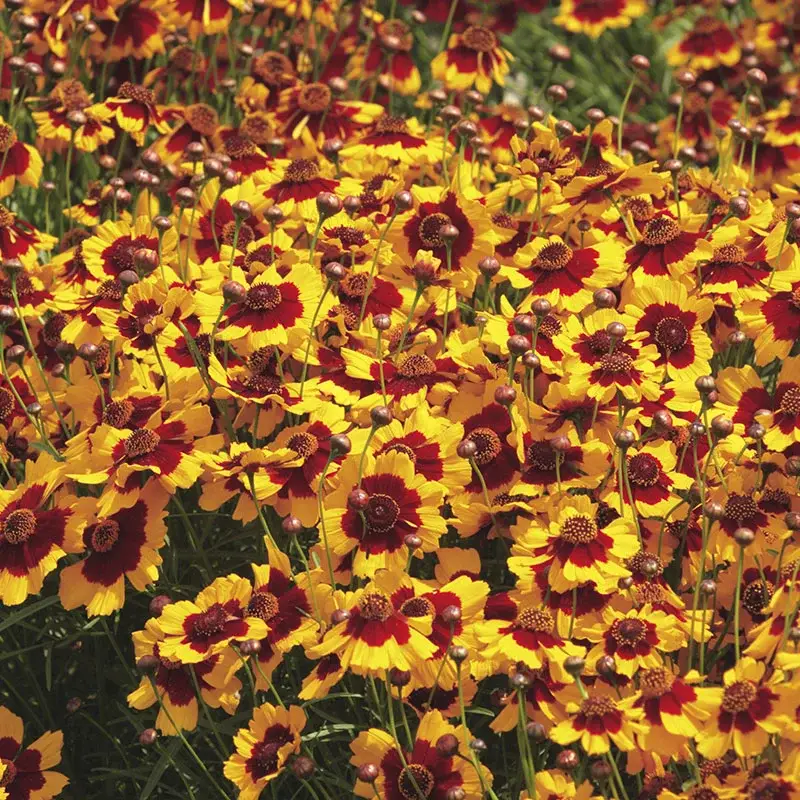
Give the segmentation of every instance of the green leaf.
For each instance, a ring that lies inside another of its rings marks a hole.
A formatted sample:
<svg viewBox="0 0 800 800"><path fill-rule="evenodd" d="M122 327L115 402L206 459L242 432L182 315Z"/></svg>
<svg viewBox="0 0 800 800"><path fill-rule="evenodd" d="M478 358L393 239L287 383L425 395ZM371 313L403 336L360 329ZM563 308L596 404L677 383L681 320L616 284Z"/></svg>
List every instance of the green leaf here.
<svg viewBox="0 0 800 800"><path fill-rule="evenodd" d="M59 602L58 595L44 598L8 615L0 624L0 632L15 626L28 617Z"/></svg>
<svg viewBox="0 0 800 800"><path fill-rule="evenodd" d="M147 800L151 795L158 784L163 774L173 759L177 750L181 747L181 742L179 738L174 738L163 748L168 752L164 753L154 767L141 793L139 800Z"/></svg>

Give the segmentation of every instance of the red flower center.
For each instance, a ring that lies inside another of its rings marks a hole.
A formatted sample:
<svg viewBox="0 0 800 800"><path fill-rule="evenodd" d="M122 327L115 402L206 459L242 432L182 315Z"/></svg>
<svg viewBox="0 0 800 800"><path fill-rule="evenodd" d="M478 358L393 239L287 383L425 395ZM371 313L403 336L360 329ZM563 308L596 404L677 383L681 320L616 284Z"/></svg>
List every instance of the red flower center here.
<svg viewBox="0 0 800 800"><path fill-rule="evenodd" d="M669 691L675 679L674 675L662 667L643 670L639 673L640 683L640 689L644 697L648 698L661 697Z"/></svg>
<svg viewBox="0 0 800 800"><path fill-rule="evenodd" d="M332 239L339 239L343 247L358 247L366 245L368 241L368 237L359 229L352 227L341 225L326 229L325 232L328 237Z"/></svg>
<svg viewBox="0 0 800 800"><path fill-rule="evenodd" d="M185 118L189 125L198 133L204 136L210 136L215 133L219 123L217 112L211 107L205 104L195 104L187 107L185 113Z"/></svg>
<svg viewBox="0 0 800 800"><path fill-rule="evenodd" d="M659 217L648 222L646 226L642 237L642 241L645 245L652 246L661 246L673 241L679 237L681 233L681 229L675 221L668 217Z"/></svg>
<svg viewBox="0 0 800 800"><path fill-rule="evenodd" d="M308 159L295 159L286 168L283 178L284 182L297 183L305 183L316 179L319 174L319 167L315 162Z"/></svg>
<svg viewBox="0 0 800 800"><path fill-rule="evenodd" d="M131 418L134 410L134 405L129 399L124 399L119 401L114 401L107 404L102 416L103 421L115 428L120 429L127 425Z"/></svg>
<svg viewBox="0 0 800 800"><path fill-rule="evenodd" d="M149 454L155 451L161 441L159 436L156 432L146 428L134 430L124 443L125 456L131 459Z"/></svg>
<svg viewBox="0 0 800 800"><path fill-rule="evenodd" d="M627 213L628 211L636 222L643 222L649 220L653 215L653 206L646 198L633 197L627 199L623 204L623 208Z"/></svg>
<svg viewBox="0 0 800 800"><path fill-rule="evenodd" d="M774 586L770 581L763 582L760 577L754 581L746 585L742 591L742 606L752 615L756 615L761 614L771 599L774 588Z"/></svg>
<svg viewBox="0 0 800 800"><path fill-rule="evenodd" d="M393 610L390 600L385 596L377 592L368 592L364 594L359 602L359 608L360 614L365 620L384 622L392 616Z"/></svg>
<svg viewBox="0 0 800 800"><path fill-rule="evenodd" d="M276 616L279 610L279 603L275 595L269 592L255 592L252 596L247 607L247 615L255 617L267 622Z"/></svg>
<svg viewBox="0 0 800 800"><path fill-rule="evenodd" d="M426 249L435 249L444 246L444 242L440 234L442 227L451 223L450 217L443 213L435 213L426 216L420 221L418 232L420 240Z"/></svg>
<svg viewBox="0 0 800 800"><path fill-rule="evenodd" d="M665 317L658 322L655 328L654 337L658 345L664 350L671 352L680 350L686 343L688 339L688 332L684 323L680 320L674 317Z"/></svg>
<svg viewBox="0 0 800 800"><path fill-rule="evenodd" d="M369 533L385 533L392 529L397 521L400 509L396 501L387 495L378 493L371 495L364 513Z"/></svg>
<svg viewBox="0 0 800 800"><path fill-rule="evenodd" d="M435 607L431 601L424 597L412 597L403 603L400 610L402 614L408 617L421 617L435 615Z"/></svg>
<svg viewBox="0 0 800 800"><path fill-rule="evenodd" d="M793 416L800 414L800 387L796 386L791 386L784 394L780 403L780 409L788 415Z"/></svg>
<svg viewBox="0 0 800 800"><path fill-rule="evenodd" d="M405 357L397 368L398 373L406 377L416 377L430 375L436 372L436 364L427 356L423 354L412 354Z"/></svg>
<svg viewBox="0 0 800 800"><path fill-rule="evenodd" d="M580 713L587 717L601 718L608 714L614 714L618 713L614 703L609 697L591 697L584 700L581 705Z"/></svg>
<svg viewBox="0 0 800 800"><path fill-rule="evenodd" d="M0 206L0 229L10 228L14 225L16 217L14 213L2 206Z"/></svg>
<svg viewBox="0 0 800 800"><path fill-rule="evenodd" d="M549 442L541 441L532 443L527 449L526 454L526 459L529 464L536 469L543 471L551 471L555 469L556 463L556 455Z"/></svg>
<svg viewBox="0 0 800 800"><path fill-rule="evenodd" d="M13 511L8 515L2 525L2 535L6 542L11 545L25 544L35 533L37 523L35 514L30 509L22 508Z"/></svg>
<svg viewBox="0 0 800 800"><path fill-rule="evenodd" d="M727 263L725 264L741 263L746 259L746 253L739 245L733 244L727 244L714 249L712 256L711 261L715 263Z"/></svg>
<svg viewBox="0 0 800 800"><path fill-rule="evenodd" d="M126 80L120 87L119 92L119 97L131 100L142 105L152 106L155 101L154 95L152 91L140 85L134 84Z"/></svg>
<svg viewBox="0 0 800 800"><path fill-rule="evenodd" d="M237 250L244 250L249 244L255 240L255 233L252 227L245 222L241 223L237 234L235 221L229 221L223 225L220 238L221 243L233 246L235 241Z"/></svg>
<svg viewBox="0 0 800 800"><path fill-rule="evenodd" d="M245 254L245 263L248 267L255 263L258 263L267 266L273 263L276 257L276 254L271 246L272 245L262 245Z"/></svg>
<svg viewBox="0 0 800 800"><path fill-rule="evenodd" d="M465 46L479 52L490 52L497 46L497 40L495 34L488 28L481 26L471 26L465 30L462 36L462 41Z"/></svg>
<svg viewBox="0 0 800 800"><path fill-rule="evenodd" d="M17 137L15 132L12 127L7 124L3 123L0 126L0 152L6 153L17 141Z"/></svg>
<svg viewBox="0 0 800 800"><path fill-rule="evenodd" d="M407 124L405 118L398 116L383 114L375 123L375 134L395 134L402 135L408 132Z"/></svg>
<svg viewBox="0 0 800 800"><path fill-rule="evenodd" d="M248 391L261 396L265 396L280 393L281 385L280 381L277 377L264 375L253 375L246 379L245 385Z"/></svg>
<svg viewBox="0 0 800 800"><path fill-rule="evenodd" d="M606 331L602 330L603 331L598 331L591 335L588 340L588 346L593 353L597 355L603 355L608 353L610 348L611 340L610 336Z"/></svg>
<svg viewBox="0 0 800 800"><path fill-rule="evenodd" d="M123 296L122 290L119 284L113 280L108 280L103 282L97 291L97 295L100 299L118 302L122 300Z"/></svg>
<svg viewBox="0 0 800 800"><path fill-rule="evenodd" d="M608 353L602 356L600 360L600 368L603 372L615 374L627 373L633 368L633 361L631 356L623 352L617 352L613 353Z"/></svg>
<svg viewBox="0 0 800 800"><path fill-rule="evenodd" d="M11 391L4 387L0 387L0 419L5 420L11 413L14 407L15 399Z"/></svg>
<svg viewBox="0 0 800 800"><path fill-rule="evenodd" d="M627 465L629 479L633 485L644 487L649 487L653 486L657 483L661 469L659 463L656 458L649 454L641 453L630 458Z"/></svg>
<svg viewBox="0 0 800 800"><path fill-rule="evenodd" d="M474 459L475 463L481 466L485 465L493 461L500 453L502 448L502 444L499 435L492 429L485 427L479 427L470 432L466 438L475 443L477 450Z"/></svg>
<svg viewBox="0 0 800 800"><path fill-rule="evenodd" d="M257 148L253 142L240 135L234 134L226 139L224 143L224 152L232 159L241 159L257 154Z"/></svg>
<svg viewBox="0 0 800 800"><path fill-rule="evenodd" d="M339 285L340 295L343 294L347 297L355 299L362 299L367 288L368 280L368 275L364 273L349 274Z"/></svg>
<svg viewBox="0 0 800 800"><path fill-rule="evenodd" d="M397 452L402 453L408 456L412 463L416 462L416 452L409 446L403 443L399 442L390 445L380 452Z"/></svg>
<svg viewBox="0 0 800 800"><path fill-rule="evenodd" d="M415 763L411 763L402 769L398 777L397 784L401 795L408 800L418 800L421 793L424 798L429 798L435 787L435 778L429 769L423 765Z"/></svg>
<svg viewBox="0 0 800 800"><path fill-rule="evenodd" d="M246 305L251 309L261 311L268 311L273 310L279 306L282 300L281 290L278 287L270 284L257 284L248 290L246 301Z"/></svg>
<svg viewBox="0 0 800 800"><path fill-rule="evenodd" d="M92 549L96 552L105 553L111 550L119 539L120 529L119 525L114 519L108 519L100 522L95 525L90 537L91 545Z"/></svg>
<svg viewBox="0 0 800 800"><path fill-rule="evenodd" d="M195 637L203 638L207 638L219 633L223 630L228 619L228 613L221 604L215 603L207 610L200 615L193 623L192 632Z"/></svg>
<svg viewBox="0 0 800 800"><path fill-rule="evenodd" d="M558 242L554 242L545 246L538 254L533 265L536 268L546 271L556 271L565 267L570 261L573 255L573 251L565 244Z"/></svg>
<svg viewBox="0 0 800 800"><path fill-rule="evenodd" d="M267 775L276 772L278 768L278 756L282 743L276 742L259 742L254 746L252 758L262 772L262 775Z"/></svg>
<svg viewBox="0 0 800 800"><path fill-rule="evenodd" d="M562 328L562 325L556 317L549 315L542 320L539 326L538 333L539 336L549 340L560 332Z"/></svg>
<svg viewBox="0 0 800 800"><path fill-rule="evenodd" d="M293 435L287 442L287 446L306 460L310 457L319 449L319 441L317 437L307 432L302 432Z"/></svg>
<svg viewBox="0 0 800 800"><path fill-rule="evenodd" d="M586 544L594 540L597 535L597 527L594 521L584 516L572 516L565 521L560 530L560 538L572 544Z"/></svg>
<svg viewBox="0 0 800 800"><path fill-rule="evenodd" d="M15 779L17 775L17 768L13 762L4 758L0 758L0 764L5 765L5 770L0 780L0 788L8 787Z"/></svg>
<svg viewBox="0 0 800 800"><path fill-rule="evenodd" d="M646 630L645 623L638 619L632 618L620 619L611 624L610 633L613 639L620 645L632 645L637 644L645 640Z"/></svg>
<svg viewBox="0 0 800 800"><path fill-rule="evenodd" d="M302 88L298 96L297 103L302 110L308 113L320 113L325 110L330 106L332 98L332 93L329 87L323 83L313 83L307 85Z"/></svg>
<svg viewBox="0 0 800 800"><path fill-rule="evenodd" d="M517 619L516 623L518 627L528 631L545 633L552 631L554 622L552 615L547 609L541 608L526 608L518 613Z"/></svg>
<svg viewBox="0 0 800 800"><path fill-rule="evenodd" d="M757 694L757 687L751 680L742 680L733 683L725 688L721 706L722 710L734 714L746 711L755 699Z"/></svg>
<svg viewBox="0 0 800 800"><path fill-rule="evenodd" d="M752 497L731 492L725 506L725 515L731 519L738 521L753 519L758 513L758 507Z"/></svg>

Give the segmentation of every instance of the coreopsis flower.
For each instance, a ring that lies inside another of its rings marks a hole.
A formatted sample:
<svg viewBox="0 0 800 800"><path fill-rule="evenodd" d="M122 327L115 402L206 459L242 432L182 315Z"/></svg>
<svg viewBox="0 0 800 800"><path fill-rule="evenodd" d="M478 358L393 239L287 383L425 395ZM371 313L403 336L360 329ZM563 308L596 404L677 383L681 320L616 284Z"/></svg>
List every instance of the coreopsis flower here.
<svg viewBox="0 0 800 800"><path fill-rule="evenodd" d="M241 666L240 656L230 647L208 656L198 663L185 664L161 655L160 646L165 638L157 619L149 619L142 630L133 632L134 651L137 660L147 656L158 658L158 664L151 676L143 676L138 687L126 697L129 706L138 710L144 710L158 703L159 711L154 725L162 734L173 736L184 730L191 731L197 727L199 712L199 701L195 687L195 678L199 688L202 702L212 708L222 708L229 714L233 714L238 706L241 681L234 675Z"/></svg>
<svg viewBox="0 0 800 800"><path fill-rule="evenodd" d="M38 186L42 173L43 163L40 153L33 147L18 140L17 134L12 126L7 123L0 116L0 197L6 197L12 193L18 181L21 186L34 187Z"/></svg>
<svg viewBox="0 0 800 800"><path fill-rule="evenodd" d="M85 604L88 616L107 615L123 607L125 600L125 584L126 578L136 590L141 591L158 580L158 567L162 560L158 550L163 546L166 533L164 518L168 496L157 484L148 484L133 506L106 517L94 517L83 530L83 542L88 555L79 562L66 567L61 571L59 595L63 608L70 610ZM95 503L92 499L88 499L89 508Z"/></svg>
<svg viewBox="0 0 800 800"><path fill-rule="evenodd" d="M649 725L644 721L644 710L635 707L635 698L631 697L617 700L609 696L597 695L585 697L580 703L571 703L566 707L572 716L554 727L548 735L557 744L568 745L578 741L588 755L599 755L610 752L612 743L623 752L628 752L636 748L635 735L645 733Z"/></svg>
<svg viewBox="0 0 800 800"><path fill-rule="evenodd" d="M531 669L539 669L546 663L550 664L556 679L566 681L566 674L563 669L563 661L570 656L583 656L585 650L557 632L555 628L555 619L548 609L523 599L518 600L510 596L506 598L508 607L501 618L491 618L487 611L486 620L478 624L476 631L479 640L485 644L480 656L485 660L495 662L500 668L519 662Z"/></svg>
<svg viewBox="0 0 800 800"><path fill-rule="evenodd" d="M183 26L187 26L189 38L194 39L203 34L208 35L217 34L225 30L230 26L234 9L241 10L242 4L235 0L177 0L173 6L173 13Z"/></svg>
<svg viewBox="0 0 800 800"><path fill-rule="evenodd" d="M120 273L126 270L137 271L137 251L152 251L159 254L159 264L157 274L166 278L168 285L179 280L175 271L178 261L177 251L178 237L174 229L170 229L161 235L156 231L148 217L140 216L129 222L122 220L109 220L96 227L93 234L81 243L81 253L86 270L98 281L115 280L119 278Z"/></svg>
<svg viewBox="0 0 800 800"><path fill-rule="evenodd" d="M558 15L553 19L555 23L574 33L583 33L595 39L608 29L624 28L630 26L635 19L643 15L647 9L646 3L641 0L604 0L598 3L594 0L561 0Z"/></svg>
<svg viewBox="0 0 800 800"><path fill-rule="evenodd" d="M428 639L432 626L433 608L430 614L409 616L394 607L390 597L399 587L401 578L396 572L382 571L362 589L345 593L334 592L334 601L340 609L347 612L345 619L328 629L320 643L306 650L308 657L316 659L337 654L340 667L360 675L383 675L392 668L408 670L434 655L438 648Z"/></svg>
<svg viewBox="0 0 800 800"><path fill-rule="evenodd" d="M52 90L47 98L40 98L41 102L37 104L39 110L33 111L31 115L37 127L37 134L47 140L56 140L68 143L72 141L76 149L85 152L93 152L102 145L108 144L114 137L114 129L93 113L91 106L91 98L82 83L74 79L66 79L58 82ZM71 111L81 111L86 120L78 125L71 125L67 118Z"/></svg>
<svg viewBox="0 0 800 800"><path fill-rule="evenodd" d="M302 220L316 218L316 198L323 192L335 193L339 187L339 180L335 178L332 165L325 161L321 162L310 158L297 158L290 160L279 160L272 163L273 170L268 174L260 176L261 186L261 195L265 202L279 206L286 216L296 220Z"/></svg>
<svg viewBox="0 0 800 800"><path fill-rule="evenodd" d="M314 618L314 603L309 596L311 592L316 591L315 587L293 582L288 556L269 546L269 565L253 565L253 591L247 603L246 613L263 621L269 628L267 636L260 641L261 648L254 657L258 663L255 673L257 687L267 690L266 683L285 654L296 646L310 646L316 638L318 623ZM304 574L299 580L306 579Z"/></svg>
<svg viewBox="0 0 800 800"><path fill-rule="evenodd" d="M673 66L684 66L697 71L711 70L723 66L731 67L737 63L741 56L741 51L734 33L721 19L708 15L695 20L691 29L668 51L667 60Z"/></svg>
<svg viewBox="0 0 800 800"><path fill-rule="evenodd" d="M415 472L430 481L438 482L450 493L462 488L472 479L469 463L457 455L456 449L464 434L464 427L458 423L452 423L446 418L434 415L429 404L423 402L402 422L396 418L388 425L377 429L372 440L376 456L393 451L405 453L413 460Z"/></svg>
<svg viewBox="0 0 800 800"><path fill-rule="evenodd" d="M681 677L665 666L657 666L639 671L639 691L634 707L644 710L644 718L651 728L637 738L644 749L666 756L674 755L686 746L687 741L698 735L704 721L709 715L710 698L706 689L694 687L692 679L697 675Z"/></svg>
<svg viewBox="0 0 800 800"><path fill-rule="evenodd" d="M336 137L347 142L361 126L368 124L383 113L383 108L378 104L344 100L335 97L329 86L323 83L299 83L282 91L274 113L279 135L301 140L306 146L313 149L321 145L324 140Z"/></svg>
<svg viewBox="0 0 800 800"><path fill-rule="evenodd" d="M763 242L754 243L741 236L738 227L733 225L720 228L707 239L701 239L690 260L696 262L701 282L700 292L714 296L729 292L732 299L739 302L756 299L763 301L770 297L765 285L776 290L784 291L790 288L791 271L774 271L768 261L769 257Z"/></svg>
<svg viewBox="0 0 800 800"><path fill-rule="evenodd" d="M546 299L559 309L578 312L587 306L595 289L618 284L626 274L622 262L625 249L613 239L602 239L589 246L579 247L572 246L554 234L548 238L538 237L517 251L514 256L514 262L518 269L508 269L505 273L514 288L530 288L531 293L537 297Z"/></svg>
<svg viewBox="0 0 800 800"><path fill-rule="evenodd" d="M235 753L225 762L223 770L225 776L237 786L241 800L257 800L268 783L277 777L291 754L299 752L301 740L300 735L306 723L306 714L299 706L279 707L266 703L254 709L247 729L240 729L234 737Z"/></svg>
<svg viewBox="0 0 800 800"><path fill-rule="evenodd" d="M684 220L680 223L668 213L662 213L650 219L645 225L640 237L626 253L625 260L628 269L632 270L636 286L645 285L654 278L668 278L677 279L691 269L691 258L697 248L701 235L688 227L691 221L691 227L699 227L700 219L688 221Z"/></svg>
<svg viewBox="0 0 800 800"><path fill-rule="evenodd" d="M739 315L742 328L755 342L755 363L759 366L764 366L776 358L783 359L789 355L795 342L800 334L800 281L792 283L787 289L777 291L762 302L753 301L745 304Z"/></svg>
<svg viewBox="0 0 800 800"><path fill-rule="evenodd" d="M469 758L442 754L436 746L442 736L454 737L461 748L465 739L470 740L470 734L463 727L450 725L439 711L431 710L422 717L411 750L400 753L392 736L384 730L373 728L361 732L350 745L353 755L349 762L358 767L364 764L377 764L379 771L377 779L373 785L357 780L354 791L357 797L372 798L376 794L386 800L406 800L420 795L430 798L444 797L450 790L460 789L465 800L476 800L484 791L482 787L491 786L492 776L486 767L479 765L480 777Z"/></svg>
<svg viewBox="0 0 800 800"><path fill-rule="evenodd" d="M378 569L403 569L408 557L408 549L404 541L409 534L418 535L422 541L416 552L434 552L438 546L440 537L447 531L439 510L444 496L444 487L415 472L414 463L407 453L398 449L376 456L368 452L362 462L361 456L351 455L343 464L337 477L337 488L326 498L323 522L332 553L340 557L355 551L352 556L354 573L359 576L373 577ZM354 488L363 490L368 495L367 504L355 511L348 502L348 496Z"/></svg>
<svg viewBox="0 0 800 800"><path fill-rule="evenodd" d="M36 462L26 461L25 479L17 488L0 490L0 598L5 605L19 605L31 594L36 594L41 590L45 577L55 569L58 561L68 553L76 553L82 549L81 532L86 522L76 507L78 499L68 494L55 495L64 479L63 469L48 456L41 454Z"/></svg>
<svg viewBox="0 0 800 800"><path fill-rule="evenodd" d="M490 28L479 25L470 25L463 32L451 35L446 49L435 57L431 65L433 77L442 82L447 90L460 92L475 87L479 92L488 93L494 84L502 86L509 71L509 62L514 60L512 54L500 45L496 35Z"/></svg>
<svg viewBox="0 0 800 800"><path fill-rule="evenodd" d="M675 619L661 611L655 611L648 603L638 609L633 609L625 613L619 612L610 607L603 610L602 620L597 626L581 628L580 635L592 642L596 643L587 656L587 664L594 664L604 654L614 658L618 673L631 677L640 670L658 667L662 663L661 653L673 652L686 643L686 636L678 629Z"/></svg>
<svg viewBox="0 0 800 800"><path fill-rule="evenodd" d="M169 127L157 107L152 90L125 80L120 87L116 96L91 107L93 114L101 120L114 120L121 130L129 134L140 147L144 142L145 135L152 126L158 132L163 134L169 132Z"/></svg>
<svg viewBox="0 0 800 800"><path fill-rule="evenodd" d="M441 145L426 138L424 128L413 118L409 119L384 113L363 129L353 143L343 149L341 155L344 158L382 157L410 165L437 160L441 154Z"/></svg>
<svg viewBox="0 0 800 800"><path fill-rule="evenodd" d="M407 24L399 19L389 19L376 25L375 34L370 41L355 52L349 61L347 77L351 80L380 74L389 78L391 91L401 96L414 96L419 92L421 85L421 74L411 52L414 45L413 33ZM388 38L392 45L391 53L387 53L382 45Z"/></svg>
<svg viewBox="0 0 800 800"><path fill-rule="evenodd" d="M165 29L165 22L170 6L162 0L156 0L150 4L119 5L117 19L99 19L97 23L99 31L91 43L93 53L102 60L108 60L116 63L131 57L138 59L148 59L166 51L162 33ZM122 95L122 86L118 94Z"/></svg>
<svg viewBox="0 0 800 800"><path fill-rule="evenodd" d="M612 492L604 499L614 508L620 508L620 502L624 505L633 504L638 513L645 516L663 515L674 502L674 491L689 488L693 478L675 470L677 455L675 445L668 441L657 443L645 443L637 451L629 450L625 456L626 462L625 467L630 490L625 486L619 486L617 481Z"/></svg>
<svg viewBox="0 0 800 800"><path fill-rule="evenodd" d="M245 443L233 442L227 451L208 454L207 464L212 465L202 487L202 493L198 502L201 508L209 511L218 509L231 498L239 497L232 514L234 519L249 522L256 518L257 512L254 499L261 503L271 502L290 477L290 469L301 464L296 451L284 448L254 449Z"/></svg>
<svg viewBox="0 0 800 800"><path fill-rule="evenodd" d="M703 327L713 313L713 304L709 299L689 297L686 289L680 282L649 286L645 285L636 288L625 307L626 322L634 334L645 333L643 344L657 346L659 354L654 366L664 370L664 375L677 379L694 378L710 373L709 362L713 354L711 342Z"/></svg>
<svg viewBox="0 0 800 800"><path fill-rule="evenodd" d="M159 139L153 144L153 149L161 158L164 163L176 163L183 160L187 146L193 142L208 143L217 131L219 126L219 118L215 109L205 103L198 103L186 106L177 106L166 109L164 114L166 118L179 121L172 131Z"/></svg>
<svg viewBox="0 0 800 800"><path fill-rule="evenodd" d="M659 396L660 390L655 378L655 364L659 356L657 346L648 344L635 351L635 355L630 355L622 349L611 349L594 363L579 361L573 362L568 381L569 390L594 398L598 404L611 402L616 397L620 396L631 402L639 402L643 398L654 400Z"/></svg>
<svg viewBox="0 0 800 800"><path fill-rule="evenodd" d="M33 267L37 262L37 253L41 250L50 251L55 245L57 240L48 234L38 231L34 226L20 218L14 213L4 206L0 204L0 255L4 259L19 259L26 266Z"/></svg>
<svg viewBox="0 0 800 800"><path fill-rule="evenodd" d="M477 265L481 258L493 254L490 239L491 224L485 207L477 201L459 192L458 176L466 171L463 167L455 176L451 187L412 185L411 190L416 207L399 215L389 230L387 240L391 242L400 258L413 261L420 250L429 251L452 271L464 271L474 282L477 278ZM459 230L455 240L448 248L440 234L444 225L452 225ZM465 186L469 177L467 172L464 181Z"/></svg>
<svg viewBox="0 0 800 800"><path fill-rule="evenodd" d="M167 605L157 620L158 626L165 638L159 644L159 653L163 657L182 664L195 664L223 651L233 642L251 639L263 639L269 630L267 624L253 613L248 604L252 594L252 586L248 580L234 575L215 579L210 585L198 594L194 601L183 600Z"/></svg>
<svg viewBox="0 0 800 800"><path fill-rule="evenodd" d="M219 320L216 338L222 341L233 341L246 338L251 349L288 344L289 334L295 329L308 330L324 290L322 279L319 273L307 264L296 264L285 275L273 264L252 279L243 302L223 305L224 300L221 294L214 296L203 295L197 298L196 303L201 322L212 326ZM240 268L233 267L231 271L232 278L245 286L249 283Z"/></svg>
<svg viewBox="0 0 800 800"><path fill-rule="evenodd" d="M275 508L281 516L291 514L299 518L306 528L317 524L319 517L318 490L323 471L327 465L326 480L335 477L344 458L344 454L331 452L331 439L333 435L349 432L351 424L344 419L344 409L331 404L319 406L310 413L308 422L286 428L279 433L272 445L277 448L285 448L297 454L294 465L284 467L285 481L276 495ZM353 431L348 434L355 450L363 449L367 433L359 435L360 431Z"/></svg>
<svg viewBox="0 0 800 800"><path fill-rule="evenodd" d="M531 670L521 664L517 664L515 674L524 675L527 681L523 693L525 706L524 713L527 720L538 722L548 728L556 722L562 721L566 716L563 709L567 699L577 699L578 691L574 686L554 679L550 673L550 665L546 664L539 669ZM519 692L511 691L503 700L503 708L490 725L495 732L505 732L511 730L518 724L520 717Z"/></svg>
<svg viewBox="0 0 800 800"><path fill-rule="evenodd" d="M548 581L555 591L567 592L577 585L591 581L601 588L616 584L618 579L630 574L623 561L637 553L640 546L632 520L620 516L600 529L598 508L588 497L580 495L561 500L547 509L548 523L541 524L538 517L533 520L520 522L511 530L515 540L508 566L520 579L519 588L524 590L537 572L546 572Z"/></svg>
<svg viewBox="0 0 800 800"><path fill-rule="evenodd" d="M372 391L355 405L364 408L371 408L382 398L385 385L386 397L404 411L410 411L424 401L435 402L435 398L456 394L457 363L446 353L434 359L422 352L404 352L394 362L388 358L383 359L383 363L365 353L343 348L341 354L345 361L347 374L355 378L372 381ZM381 384L381 370L384 375Z"/></svg>
<svg viewBox="0 0 800 800"><path fill-rule="evenodd" d="M65 776L52 770L61 760L61 753L63 745L63 733L59 731L47 731L26 747L23 747L24 735L24 724L22 719L4 706L0 706L0 764L5 768L0 777L0 795L11 800L51 800L60 794L69 783Z"/></svg>
<svg viewBox="0 0 800 800"><path fill-rule="evenodd" d="M136 500L137 473L152 473L156 481L172 495L179 488L188 488L194 484L203 472L205 461L202 454L216 450L223 443L220 435L208 436L212 423L210 409L204 405L194 405L172 414L164 411L150 418L148 426L132 430L114 428L110 425L102 425L90 439L91 453L91 472L77 472L72 475L79 483L107 483L97 512L107 515L120 508L129 508Z"/></svg>
<svg viewBox="0 0 800 800"><path fill-rule="evenodd" d="M413 674L427 685L457 683L457 675L450 664L445 663L449 646L464 646L471 650L479 646L475 633L475 624L481 620L489 589L487 582L474 580L471 576L459 575L453 580L433 589L416 584L413 580L406 578L392 596L392 603L406 616L433 616L430 639L438 648L431 658L415 667Z"/></svg>
<svg viewBox="0 0 800 800"><path fill-rule="evenodd" d="M548 491L580 487L591 488L598 485L602 478L603 469L600 465L607 460L607 447L599 441L579 442L576 434L569 437L570 445L566 450L558 452L553 448L550 439L535 438L533 433L525 432L517 446L525 458L520 467L521 474L519 482L513 487L512 492L531 490L541 495Z"/></svg>
<svg viewBox="0 0 800 800"><path fill-rule="evenodd" d="M157 362L165 347L173 344L180 332L174 322L188 315L191 308L191 295L182 287L173 287L166 293L156 283L142 281L131 287L126 293L120 308L110 310L99 304L94 306L93 313L100 319L102 331L106 340L120 342L122 352L137 356L143 360Z"/></svg>
<svg viewBox="0 0 800 800"><path fill-rule="evenodd" d="M764 663L745 656L735 666L724 673L722 687L708 687L706 691L714 706L697 739L697 750L707 758L719 758L732 748L741 758L750 757L762 752L771 735L782 731L779 716L779 697L770 684L764 682L766 667Z"/></svg>
<svg viewBox="0 0 800 800"><path fill-rule="evenodd" d="M223 189L218 178L213 178L206 183L198 199L193 220L191 211L180 216L181 234L191 238L191 256L199 261L219 258L222 246L227 245L243 252L254 241L261 238L268 230L261 220L260 213L265 205L264 199L252 179L246 179L234 187ZM251 213L236 220L232 207L240 200L249 204Z"/></svg>

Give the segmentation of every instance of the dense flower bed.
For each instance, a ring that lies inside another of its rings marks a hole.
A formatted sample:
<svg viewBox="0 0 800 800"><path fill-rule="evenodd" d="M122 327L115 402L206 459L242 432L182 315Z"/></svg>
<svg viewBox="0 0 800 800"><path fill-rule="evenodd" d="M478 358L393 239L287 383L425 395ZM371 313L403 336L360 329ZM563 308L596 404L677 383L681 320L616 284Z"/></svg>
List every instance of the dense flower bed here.
<svg viewBox="0 0 800 800"><path fill-rule="evenodd" d="M0 798L377 798L381 800L800 799L800 353L800 10L793 0L648 4L641 0L493 3L427 0L421 5L263 0L6 0L0 14L0 482Z"/></svg>

